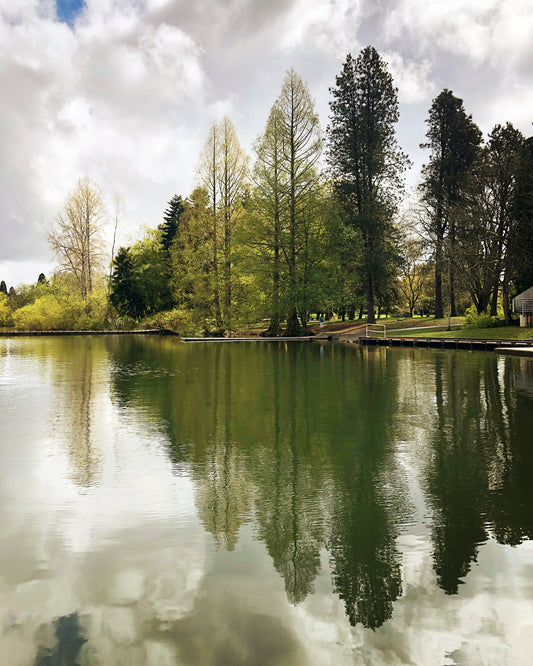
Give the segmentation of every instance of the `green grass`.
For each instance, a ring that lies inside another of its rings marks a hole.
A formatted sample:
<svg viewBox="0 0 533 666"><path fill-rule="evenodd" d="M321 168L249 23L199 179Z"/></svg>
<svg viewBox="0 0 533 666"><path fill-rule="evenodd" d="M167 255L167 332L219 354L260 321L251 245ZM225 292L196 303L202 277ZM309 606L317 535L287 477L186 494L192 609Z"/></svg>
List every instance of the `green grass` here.
<svg viewBox="0 0 533 666"><path fill-rule="evenodd" d="M390 330L439 326L445 328L448 326L448 317L437 319L433 317L415 317L417 318L394 319L388 320L383 322L379 321L375 323L384 323L388 331ZM465 320L465 317L451 317L451 325L463 324Z"/></svg>
<svg viewBox="0 0 533 666"><path fill-rule="evenodd" d="M509 326L507 327L501 327L478 329L463 329L448 331L417 331L412 333L412 337L450 338L467 339L517 339L524 340L533 339L533 328L521 328L517 326Z"/></svg>

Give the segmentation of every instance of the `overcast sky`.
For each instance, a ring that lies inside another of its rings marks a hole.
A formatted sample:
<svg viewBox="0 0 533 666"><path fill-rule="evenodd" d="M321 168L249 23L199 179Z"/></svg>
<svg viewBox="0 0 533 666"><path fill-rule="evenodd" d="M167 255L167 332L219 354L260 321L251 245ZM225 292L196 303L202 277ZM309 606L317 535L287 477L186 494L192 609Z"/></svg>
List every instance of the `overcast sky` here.
<svg viewBox="0 0 533 666"><path fill-rule="evenodd" d="M169 199L176 193L187 196L194 185L197 160L211 124L227 113L232 119L243 147L250 153L253 140L260 133L287 70L293 66L311 88L324 129L329 119L329 92L348 52L355 56L364 46L373 45L388 63L400 96L399 142L415 163L407 181L414 186L427 155L418 147L425 137L425 121L432 99L445 87L464 100L465 107L486 135L496 123L511 122L527 136L533 134L533 1L523 0L85 0L0 0L0 278L11 284L35 282L40 271L50 274L54 263L46 242L45 230L78 178L87 175L99 184L111 206L115 195L123 197L128 215L122 220L119 240L123 243L137 239L142 225L157 226Z"/></svg>

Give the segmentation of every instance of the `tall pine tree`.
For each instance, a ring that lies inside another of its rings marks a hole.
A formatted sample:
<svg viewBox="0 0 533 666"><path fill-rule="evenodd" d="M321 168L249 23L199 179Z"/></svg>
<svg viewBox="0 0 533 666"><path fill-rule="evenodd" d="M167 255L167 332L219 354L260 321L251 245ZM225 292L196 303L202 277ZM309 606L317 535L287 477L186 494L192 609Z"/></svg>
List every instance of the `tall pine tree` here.
<svg viewBox="0 0 533 666"><path fill-rule="evenodd" d="M390 270L390 240L393 233L392 217L396 207L397 197L403 186L402 175L410 162L398 147L395 134L395 125L399 117L397 92L386 64L373 47L367 46L356 59L349 54L331 92L333 99L330 103L331 115L328 130L328 159L337 197L344 210L345 224L355 230L361 239L361 252L354 253L352 258L363 280L369 323L375 322L375 300L378 283L383 292L383 283Z"/></svg>
<svg viewBox="0 0 533 666"><path fill-rule="evenodd" d="M161 238L162 245L167 252L169 252L173 241L179 229L180 218L185 209L184 203L180 195L174 195L168 203L167 208L164 212L163 217L164 222L159 227L162 233Z"/></svg>
<svg viewBox="0 0 533 666"><path fill-rule="evenodd" d="M482 137L481 132L470 116L465 113L462 100L454 96L450 90L445 89L434 99L426 121L428 128L426 135L428 141L420 146L430 150L430 160L423 168L423 181L420 187L423 201L428 211L428 232L434 246L435 260L435 318L444 317L442 289L442 276L447 257L449 270L450 306L452 316L456 314L455 293L454 259L456 255L456 237L457 231L453 211L458 206L467 183L468 173L478 153Z"/></svg>

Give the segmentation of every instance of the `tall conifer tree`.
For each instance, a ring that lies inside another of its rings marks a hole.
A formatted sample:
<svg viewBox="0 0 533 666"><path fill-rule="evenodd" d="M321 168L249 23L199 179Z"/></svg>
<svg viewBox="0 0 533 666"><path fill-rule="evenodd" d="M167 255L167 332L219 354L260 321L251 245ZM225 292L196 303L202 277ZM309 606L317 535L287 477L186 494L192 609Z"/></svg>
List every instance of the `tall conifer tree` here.
<svg viewBox="0 0 533 666"><path fill-rule="evenodd" d="M331 92L334 99L330 102L331 114L328 130L328 159L335 186L337 197L343 206L346 223L360 234L362 253L353 257L363 280L367 304L368 322L375 322L375 297L378 285L389 274L390 250L390 238L393 233L392 220L397 198L402 188L402 175L409 162L398 146L395 135L395 125L399 117L397 92L386 64L373 47L369 46L362 50L356 60L349 54Z"/></svg>
<svg viewBox="0 0 533 666"><path fill-rule="evenodd" d="M478 153L482 137L481 132L470 116L465 113L462 100L454 96L450 90L445 89L434 99L426 121L428 128L426 135L428 141L420 146L430 150L430 160L423 168L424 179L421 185L422 198L428 210L429 222L429 234L434 244L435 256L435 318L444 317L442 290L442 275L444 268L446 254L448 254L450 278L450 306L452 316L456 314L455 301L455 284L453 260L455 254L457 233L453 211L460 201L467 182L468 173Z"/></svg>

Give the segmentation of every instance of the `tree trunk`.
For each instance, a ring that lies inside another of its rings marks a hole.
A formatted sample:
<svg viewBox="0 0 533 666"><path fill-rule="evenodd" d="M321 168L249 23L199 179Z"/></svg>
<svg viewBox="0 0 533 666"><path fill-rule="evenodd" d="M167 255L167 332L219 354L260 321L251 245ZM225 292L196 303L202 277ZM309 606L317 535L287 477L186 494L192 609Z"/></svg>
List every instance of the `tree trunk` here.
<svg viewBox="0 0 533 666"><path fill-rule="evenodd" d="M224 293L225 301L224 303L225 307L225 318L224 325L227 327L231 327L231 323L232 319L231 314L232 297L231 282L231 230L229 217L227 215L226 220L226 224L224 244L225 244L224 251L224 269L225 295Z"/></svg>
<svg viewBox="0 0 533 666"><path fill-rule="evenodd" d="M450 265L449 275L449 279L450 283L449 287L450 307L451 315L452 317L457 316L456 304L455 293L455 275L454 268Z"/></svg>
<svg viewBox="0 0 533 666"><path fill-rule="evenodd" d="M440 239L438 239L436 248L435 267L435 318L440 319L444 317L442 294L442 245Z"/></svg>
<svg viewBox="0 0 533 666"><path fill-rule="evenodd" d="M497 316L498 313L497 309L498 303L499 287L499 283L497 281L494 286L492 291L491 304L490 312L491 316Z"/></svg>
<svg viewBox="0 0 533 666"><path fill-rule="evenodd" d="M375 317L375 309L374 294L373 281L371 277L369 277L366 284L367 308L367 322L370 324L374 324L376 320Z"/></svg>
<svg viewBox="0 0 533 666"><path fill-rule="evenodd" d="M504 273L502 289L502 302L505 321L506 325L509 325L511 322L511 314L509 292L509 281L507 272L507 268Z"/></svg>
<svg viewBox="0 0 533 666"><path fill-rule="evenodd" d="M296 309L296 307L292 307L289 311L287 318L287 327L284 335L287 337L292 337L299 336L301 331Z"/></svg>

